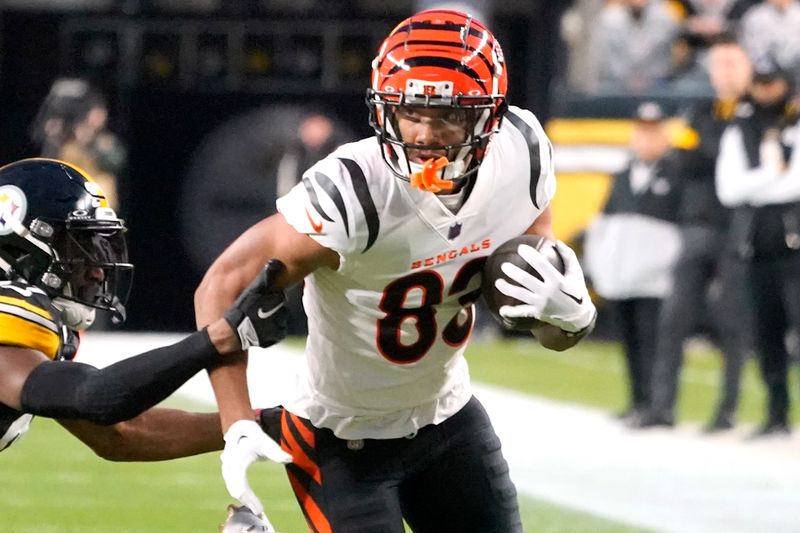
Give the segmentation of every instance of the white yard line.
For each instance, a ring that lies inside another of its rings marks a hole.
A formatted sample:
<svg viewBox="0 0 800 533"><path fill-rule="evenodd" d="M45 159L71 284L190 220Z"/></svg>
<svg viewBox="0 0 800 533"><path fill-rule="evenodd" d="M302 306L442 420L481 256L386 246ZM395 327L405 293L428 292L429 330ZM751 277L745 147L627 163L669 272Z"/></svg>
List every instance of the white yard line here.
<svg viewBox="0 0 800 533"><path fill-rule="evenodd" d="M603 412L565 405L493 387L476 385L476 394L485 405L501 438L517 489L526 494L622 522L665 532L787 533L800 531L800 440L796 438L769 442L745 442L741 433L715 437L702 436L696 428L663 429L634 432L624 428Z"/></svg>
<svg viewBox="0 0 800 533"><path fill-rule="evenodd" d="M625 429L603 412L557 403L495 387L476 385L476 394L490 414L503 444L516 486L521 493L617 521L665 532L695 533L792 533L800 531L800 438L745 443L742 432L708 438L692 427L634 432ZM248 375L254 405L266 406L278 404L282 396L294 386L294 374L302 359L296 350L280 346L252 351ZM120 358L176 340L182 336L158 334L95 334L88 335L81 349L80 360L102 366ZM179 392L189 398L211 404L214 397L206 376L202 373L190 380Z"/></svg>

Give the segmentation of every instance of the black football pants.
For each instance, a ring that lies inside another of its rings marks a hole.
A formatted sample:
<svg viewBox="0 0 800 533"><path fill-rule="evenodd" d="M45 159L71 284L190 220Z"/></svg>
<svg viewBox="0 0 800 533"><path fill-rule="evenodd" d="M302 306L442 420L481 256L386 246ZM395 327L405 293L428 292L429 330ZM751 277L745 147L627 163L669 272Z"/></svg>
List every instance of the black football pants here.
<svg viewBox="0 0 800 533"><path fill-rule="evenodd" d="M768 393L768 404L767 423L788 424L789 399L788 382L788 371L790 359L786 344L786 334L792 327L800 333L800 252L789 256L772 260L752 261L749 266L751 297L755 312L755 344L762 375Z"/></svg>
<svg viewBox="0 0 800 533"><path fill-rule="evenodd" d="M614 311L615 320L622 342L628 373L630 388L629 410L643 411L649 405L651 394L652 366L655 354L656 340L656 327L661 300L657 298L633 298L622 300L617 300L609 302Z"/></svg>
<svg viewBox="0 0 800 533"><path fill-rule="evenodd" d="M265 414L275 419L268 427L280 427L280 435L275 431L269 431L296 460L287 467L287 475L312 533L404 533L403 518L415 533L514 533L522 531L515 488L509 476L508 465L502 454L499 440L482 405L473 397L465 407L442 424L423 427L414 437L382 440L345 440L337 438L331 430L315 428L306 420L278 407Z"/></svg>
<svg viewBox="0 0 800 533"><path fill-rule="evenodd" d="M752 309L748 298L745 264L722 250L724 234L700 227L690 227L683 230L684 248L673 272L673 290L663 302L658 326L657 341L653 371L652 412L664 417L672 419L677 396L679 376L684 356L683 342L696 331L706 316L714 336L715 342L722 351L724 367L716 416L733 416L738 403L741 371L752 342Z"/></svg>

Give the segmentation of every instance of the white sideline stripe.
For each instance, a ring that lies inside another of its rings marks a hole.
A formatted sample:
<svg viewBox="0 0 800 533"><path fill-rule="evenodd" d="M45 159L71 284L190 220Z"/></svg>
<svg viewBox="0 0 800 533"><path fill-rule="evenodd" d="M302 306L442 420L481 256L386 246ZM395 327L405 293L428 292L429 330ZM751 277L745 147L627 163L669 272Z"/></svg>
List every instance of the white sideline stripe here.
<svg viewBox="0 0 800 533"><path fill-rule="evenodd" d="M489 412L502 442L515 484L521 493L620 522L663 532L688 533L789 533L800 532L800 437L777 441L746 443L741 432L715 437L702 436L696 428L631 432L599 411L558 403L478 383L476 393ZM296 350L280 345L264 350L252 348L248 376L253 404L262 407L274 405L294 386L294 375L303 358ZM178 340L184 336L172 334L112 334L91 332L85 337L78 359L101 367L121 358ZM199 373L178 391L183 396L213 406L213 393L205 373Z"/></svg>

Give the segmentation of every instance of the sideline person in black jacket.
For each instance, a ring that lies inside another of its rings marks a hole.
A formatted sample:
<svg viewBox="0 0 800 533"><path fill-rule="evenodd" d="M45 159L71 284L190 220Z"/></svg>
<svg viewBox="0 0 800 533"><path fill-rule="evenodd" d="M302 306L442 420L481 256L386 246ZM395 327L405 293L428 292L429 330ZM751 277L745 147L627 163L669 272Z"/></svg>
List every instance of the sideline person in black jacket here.
<svg viewBox="0 0 800 533"><path fill-rule="evenodd" d="M773 65L768 64L757 68L748 99L739 106L734 120L722 136L716 174L716 190L723 204L734 208L731 232L731 246L747 264L751 300L755 311L755 345L768 395L768 410L766 420L755 436L788 435L790 431L788 419L789 404L788 381L789 356L786 344L787 335L791 330L800 331L800 149L800 132L797 109L791 104L792 86L789 76Z"/></svg>
<svg viewBox="0 0 800 533"><path fill-rule="evenodd" d="M707 321L715 343L722 351L724 363L720 397L714 415L705 428L708 432L733 428L738 400L741 370L751 346L751 312L744 289L744 267L724 248L732 211L722 205L716 195L714 177L720 137L732 118L738 102L746 92L752 77L752 65L744 50L733 38L722 36L714 42L709 52L709 76L715 91L715 99L696 104L688 114L687 127L680 137L673 155L678 162L680 179L675 182L681 196L679 214L682 248L674 272L675 283L672 291L662 305L653 373L652 401L646 414L632 424L636 427L673 426L679 377L684 355L684 342Z"/></svg>

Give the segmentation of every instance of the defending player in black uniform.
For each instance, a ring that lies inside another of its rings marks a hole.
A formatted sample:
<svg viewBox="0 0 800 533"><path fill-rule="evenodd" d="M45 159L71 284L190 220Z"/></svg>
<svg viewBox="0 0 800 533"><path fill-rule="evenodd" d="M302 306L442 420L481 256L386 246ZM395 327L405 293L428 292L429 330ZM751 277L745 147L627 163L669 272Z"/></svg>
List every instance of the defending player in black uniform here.
<svg viewBox="0 0 800 533"><path fill-rule="evenodd" d="M177 343L141 354L102 369L72 361L79 346L77 332L91 326L97 308L112 313L119 322L125 318L125 304L133 266L127 262L124 222L108 207L101 188L77 167L51 159L26 159L0 168L0 450L5 449L27 431L32 415L52 417L103 457L112 460L161 460L223 449L217 413L196 414L170 409L150 409L200 370L225 362L224 355L253 345L269 346L285 335L285 314L282 291L269 289L269 277L280 264L270 264L221 319Z"/></svg>

